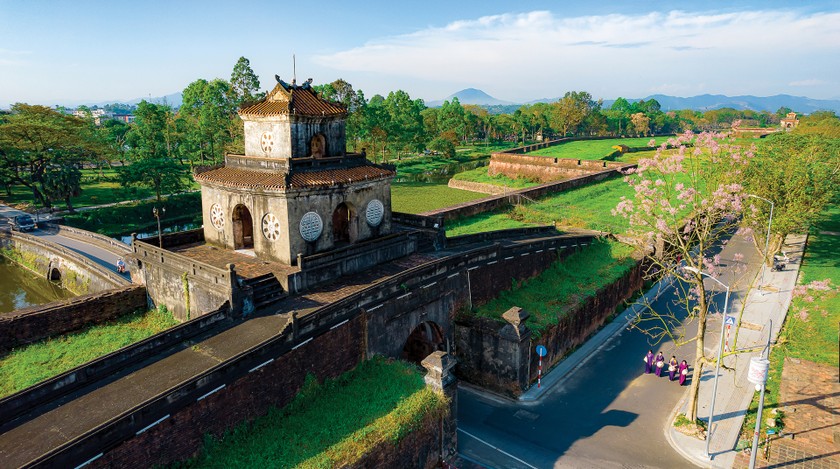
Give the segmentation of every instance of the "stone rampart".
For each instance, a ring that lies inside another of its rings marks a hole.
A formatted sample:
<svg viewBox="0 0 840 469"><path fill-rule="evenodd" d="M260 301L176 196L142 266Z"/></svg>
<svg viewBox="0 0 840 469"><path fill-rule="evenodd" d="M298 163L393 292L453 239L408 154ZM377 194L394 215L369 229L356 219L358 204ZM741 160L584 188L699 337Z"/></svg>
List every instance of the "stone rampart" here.
<svg viewBox="0 0 840 469"><path fill-rule="evenodd" d="M302 269L289 276L286 287L289 292L301 292L319 284L375 266L416 252L418 248L418 237L411 233L403 232L389 235L323 253L307 256L298 256L298 266Z"/></svg>
<svg viewBox="0 0 840 469"><path fill-rule="evenodd" d="M559 318L557 322L539 334L533 334L527 326L527 312L516 314L508 312L501 321L467 315L459 318L455 326L456 347L459 352L459 362L458 373L460 378L483 387L514 397L528 389L537 378L539 357L533 351L536 344L545 345L549 353L543 359L543 369L550 368L599 329L611 314L643 286L643 269L641 262L615 282L604 287Z"/></svg>
<svg viewBox="0 0 840 469"><path fill-rule="evenodd" d="M16 347L57 335L77 330L83 327L113 319L125 314L146 308L146 295L144 287L137 285L129 285L105 291L21 309L8 313L0 314L0 353Z"/></svg>
<svg viewBox="0 0 840 469"><path fill-rule="evenodd" d="M628 164L598 160L588 160L557 158L506 153L494 153L491 157L488 173L491 177L500 174L513 178L523 177L531 179L536 179L544 182L574 178L608 170L615 170L623 168Z"/></svg>
<svg viewBox="0 0 840 469"><path fill-rule="evenodd" d="M562 181L551 182L528 188L511 191L504 195L497 195L471 201L436 210L425 212L420 215L431 217L442 217L444 222L502 209L521 202L523 197L530 199L538 199L554 193L568 190L610 177L618 174L618 169L606 169L606 170ZM624 165L625 168L635 167L635 165Z"/></svg>
<svg viewBox="0 0 840 469"><path fill-rule="evenodd" d="M227 302L235 315L241 313L244 297L237 283L236 273L231 265L228 269L221 269L195 260L139 240L135 239L132 244L133 251L127 264L134 280L145 285L150 299L154 305L165 305L180 322L217 310Z"/></svg>
<svg viewBox="0 0 840 469"><path fill-rule="evenodd" d="M19 254L19 258L10 259L39 274L54 280L60 280L63 287L77 294L85 294L101 292L126 285L130 282L112 270L95 262L76 252L42 238L21 232L0 233L0 248L9 249Z"/></svg>
<svg viewBox="0 0 840 469"><path fill-rule="evenodd" d="M161 352L217 327L228 317L228 307L225 305L217 311L179 325L86 363L68 371L38 383L10 396L0 399L0 415L5 416L0 426L0 432L5 431L5 426L15 424L15 420L23 415L34 411L40 406L53 404L73 392L91 383L108 379L116 373L124 371L154 356L159 356ZM144 304L146 300L145 292L142 297ZM128 288L143 289L137 286Z"/></svg>
<svg viewBox="0 0 840 469"><path fill-rule="evenodd" d="M506 194L512 191L513 189L493 184L476 182L474 181L459 180L454 178L450 178L447 185L451 188L494 195L502 194Z"/></svg>

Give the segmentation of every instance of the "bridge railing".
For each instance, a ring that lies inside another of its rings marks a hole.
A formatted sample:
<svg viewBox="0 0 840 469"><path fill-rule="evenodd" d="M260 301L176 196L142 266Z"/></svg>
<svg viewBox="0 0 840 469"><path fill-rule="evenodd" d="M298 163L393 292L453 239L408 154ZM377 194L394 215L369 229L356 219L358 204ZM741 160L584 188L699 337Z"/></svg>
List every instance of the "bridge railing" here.
<svg viewBox="0 0 840 469"><path fill-rule="evenodd" d="M124 255L131 252L131 246L104 235L97 233L70 226L47 222L48 231L53 231L58 234L89 243L107 250L113 252L118 255Z"/></svg>
<svg viewBox="0 0 840 469"><path fill-rule="evenodd" d="M0 238L5 238L15 242L20 242L29 244L35 246L69 261L82 267L89 271L90 275L104 278L106 282L113 284L113 286L122 286L131 282L106 266L92 260L85 256L58 244L27 233L17 232L10 232L8 233L0 233Z"/></svg>

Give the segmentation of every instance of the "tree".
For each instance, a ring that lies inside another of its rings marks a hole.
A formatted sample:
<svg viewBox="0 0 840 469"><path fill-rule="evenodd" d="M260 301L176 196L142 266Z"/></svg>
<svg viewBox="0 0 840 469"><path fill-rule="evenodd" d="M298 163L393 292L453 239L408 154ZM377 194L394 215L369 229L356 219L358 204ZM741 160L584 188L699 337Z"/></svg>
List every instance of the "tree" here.
<svg viewBox="0 0 840 469"><path fill-rule="evenodd" d="M240 57L232 70L230 83L234 97L233 100L236 106L259 99L260 81L250 66L250 61L244 57Z"/></svg>
<svg viewBox="0 0 840 469"><path fill-rule="evenodd" d="M637 136L645 136L650 134L650 120L643 112L639 112L634 114L630 117L633 127Z"/></svg>
<svg viewBox="0 0 840 469"><path fill-rule="evenodd" d="M50 199L57 200L64 200L69 212L73 214L72 198L81 195L81 181L82 175L80 170L74 165L65 165L55 165L45 175L43 186L44 192Z"/></svg>
<svg viewBox="0 0 840 469"><path fill-rule="evenodd" d="M429 149L449 158L453 158L456 153L455 145L451 141L441 137L437 137L429 143Z"/></svg>
<svg viewBox="0 0 840 469"><path fill-rule="evenodd" d="M825 207L840 195L840 139L832 139L821 135L785 133L769 136L758 145L754 159L744 175L744 183L749 193L774 201L774 208L768 252L764 252L770 205L762 200L749 199L750 210L745 211L745 223L761 236L753 237L757 249L762 252L768 265L772 262L772 254L779 251L787 234L807 231L808 226L818 220Z"/></svg>
<svg viewBox="0 0 840 469"><path fill-rule="evenodd" d="M421 151L425 148L426 140L421 112L425 107L422 100L412 100L406 91L399 90L390 93L383 103L388 116L388 144L396 154L399 160L402 152Z"/></svg>
<svg viewBox="0 0 840 469"><path fill-rule="evenodd" d="M163 194L179 192L186 189L184 167L172 159L167 157L159 158L145 158L134 162L129 166L121 168L120 175L120 181L123 186L128 187L137 185L151 188L155 193L157 201L161 202Z"/></svg>
<svg viewBox="0 0 840 469"><path fill-rule="evenodd" d="M696 421L697 396L703 365L714 362L705 353L706 318L711 311L701 273L718 276L720 259L708 253L739 223L746 194L739 182L752 156L751 152L725 140L723 135L707 133L697 135L686 133L663 144L651 158L640 159L635 174L628 175L626 180L634 189L634 199L623 198L612 213L628 217L631 227L628 235L634 240L652 267L648 274L653 280L673 276L681 281L676 282L678 307L674 310L658 311L648 308L637 319L635 326L656 341L671 337L678 345L695 341L695 358L686 417L692 422ZM691 337L687 332L688 325L697 322L697 332ZM678 150L668 150L666 145L676 146Z"/></svg>
<svg viewBox="0 0 840 469"><path fill-rule="evenodd" d="M202 163L208 158L215 162L222 159L226 150L233 142L233 124L241 126L235 111L237 106L234 91L230 84L223 80L217 79L210 81L199 79L189 84L183 93L183 103L178 113L186 119L186 138L190 143Z"/></svg>
<svg viewBox="0 0 840 469"><path fill-rule="evenodd" d="M58 174L68 167L79 166L85 161L95 160L102 151L98 141L91 132L91 127L84 121L75 117L63 114L44 106L21 104L12 105L11 114L0 117L0 156L5 173L10 175L13 183L20 184L30 189L35 200L46 208L51 208L57 194L62 199L67 191L56 192L55 188L59 181L67 176Z"/></svg>
<svg viewBox="0 0 840 469"><path fill-rule="evenodd" d="M570 133L574 133L592 111L596 105L591 96L588 92L568 92L560 100L552 104L551 121L551 126L565 136Z"/></svg>
<svg viewBox="0 0 840 469"><path fill-rule="evenodd" d="M438 128L444 131L453 131L457 138L461 138L466 139L466 133L465 110L461 105L458 98L454 97L451 101L444 101L438 113Z"/></svg>

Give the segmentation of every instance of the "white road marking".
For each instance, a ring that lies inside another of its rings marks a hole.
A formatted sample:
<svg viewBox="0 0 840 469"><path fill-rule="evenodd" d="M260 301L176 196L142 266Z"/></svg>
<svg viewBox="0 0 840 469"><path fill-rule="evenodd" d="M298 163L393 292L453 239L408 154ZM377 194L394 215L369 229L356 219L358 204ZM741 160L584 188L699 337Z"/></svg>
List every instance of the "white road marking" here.
<svg viewBox="0 0 840 469"><path fill-rule="evenodd" d="M507 456L533 469L538 469L538 468L515 456L499 448L476 436L458 427L458 431L459 431L469 436L486 445Z"/></svg>

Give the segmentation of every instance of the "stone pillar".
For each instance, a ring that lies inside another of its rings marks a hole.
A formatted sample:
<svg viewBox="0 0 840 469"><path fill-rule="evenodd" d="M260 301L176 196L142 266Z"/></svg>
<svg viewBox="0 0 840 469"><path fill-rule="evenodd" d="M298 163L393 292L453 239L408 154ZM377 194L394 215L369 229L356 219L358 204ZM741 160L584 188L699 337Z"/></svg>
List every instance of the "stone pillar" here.
<svg viewBox="0 0 840 469"><path fill-rule="evenodd" d="M520 307L512 307L501 316L508 324L504 325L499 332L499 357L505 362L511 373L511 379L515 380L521 393L529 387L530 347L531 332L525 324L530 315Z"/></svg>
<svg viewBox="0 0 840 469"><path fill-rule="evenodd" d="M452 461L457 455L457 380L451 370L456 364L455 358L443 351L435 351L422 360L421 365L428 371L424 379L427 386L438 392L442 392L449 402L449 414L441 419L440 431L441 461Z"/></svg>

